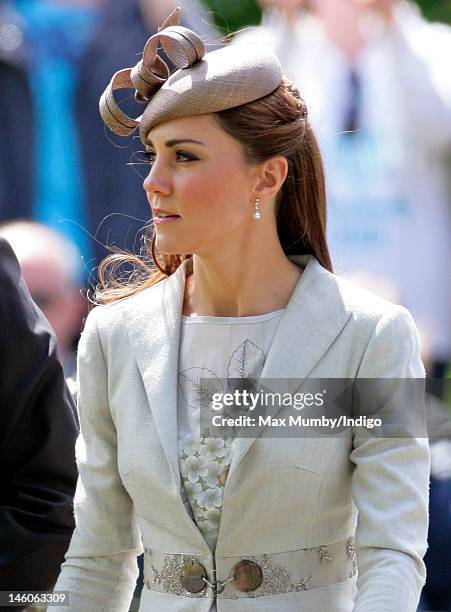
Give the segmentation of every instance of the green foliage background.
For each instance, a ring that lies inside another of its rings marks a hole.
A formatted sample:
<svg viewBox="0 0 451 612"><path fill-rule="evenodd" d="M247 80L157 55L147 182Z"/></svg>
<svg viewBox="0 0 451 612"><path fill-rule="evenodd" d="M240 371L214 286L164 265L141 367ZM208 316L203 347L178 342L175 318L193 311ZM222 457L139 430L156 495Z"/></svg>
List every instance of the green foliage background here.
<svg viewBox="0 0 451 612"><path fill-rule="evenodd" d="M429 19L436 21L441 21L451 23L451 0L422 0L417 2L420 6L425 16Z"/></svg>
<svg viewBox="0 0 451 612"><path fill-rule="evenodd" d="M260 10L256 0L203 0L212 12L218 26L222 29L228 32L234 32L247 25L259 23L260 17ZM416 0L426 18L435 21L439 21L446 22L451 24L451 0Z"/></svg>

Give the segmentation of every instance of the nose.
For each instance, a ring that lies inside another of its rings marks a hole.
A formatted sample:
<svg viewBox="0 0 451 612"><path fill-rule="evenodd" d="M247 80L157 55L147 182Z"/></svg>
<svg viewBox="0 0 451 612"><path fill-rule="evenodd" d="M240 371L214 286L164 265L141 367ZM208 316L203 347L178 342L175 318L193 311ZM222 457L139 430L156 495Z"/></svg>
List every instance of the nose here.
<svg viewBox="0 0 451 612"><path fill-rule="evenodd" d="M170 178L160 163L155 162L150 170L143 183L143 187L148 197L154 194L166 195L170 195L171 191L171 187Z"/></svg>

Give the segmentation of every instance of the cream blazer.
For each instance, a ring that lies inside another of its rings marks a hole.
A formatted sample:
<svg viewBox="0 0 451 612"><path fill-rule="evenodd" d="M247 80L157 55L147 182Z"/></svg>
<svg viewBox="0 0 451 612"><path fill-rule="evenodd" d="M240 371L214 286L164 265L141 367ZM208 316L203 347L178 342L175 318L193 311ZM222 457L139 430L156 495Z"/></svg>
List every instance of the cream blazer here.
<svg viewBox="0 0 451 612"><path fill-rule="evenodd" d="M363 437L355 431L341 437L276 439L272 438L239 439L224 489L221 525L214 556L181 500L177 445L177 392L179 340L185 279L189 262L185 262L171 277L130 298L94 309L89 315L79 348L78 403L82 434L77 443L79 478L75 500L76 527L55 590L70 592L69 612L128 611L137 575L136 557L144 549L148 554L141 612L237 611L372 612L415 612L426 573L422 559L427 547L429 454L426 438L383 439ZM313 256L296 256L291 259L305 269L290 299L266 360L262 378L281 379L379 377L424 377L418 334L409 312L325 270ZM190 558L201 559L210 580L225 580L236 560L259 559L264 572L272 575L263 594L242 594L230 586L215 599L209 587L200 598L181 591L177 563ZM335 562L336 579L327 585L315 584L315 571ZM313 558L311 575L300 575L294 558ZM357 562L358 577L344 567L349 561ZM346 540L346 552L335 553L335 543Z"/></svg>

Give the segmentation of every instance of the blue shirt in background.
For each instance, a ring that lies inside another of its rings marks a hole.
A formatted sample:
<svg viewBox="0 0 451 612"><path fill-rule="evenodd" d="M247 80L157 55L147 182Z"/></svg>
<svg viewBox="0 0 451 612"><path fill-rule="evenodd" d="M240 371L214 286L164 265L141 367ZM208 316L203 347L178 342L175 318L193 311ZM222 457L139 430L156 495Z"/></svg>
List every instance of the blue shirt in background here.
<svg viewBox="0 0 451 612"><path fill-rule="evenodd" d="M60 5L49 0L15 0L13 7L22 15L29 50L28 71L33 98L35 117L34 151L35 175L33 206L33 218L48 225L69 237L78 247L83 257L86 270L92 254L89 236L87 232L85 190L78 130L75 115L75 102L78 83L80 62L93 36L98 23L99 11L98 7Z"/></svg>

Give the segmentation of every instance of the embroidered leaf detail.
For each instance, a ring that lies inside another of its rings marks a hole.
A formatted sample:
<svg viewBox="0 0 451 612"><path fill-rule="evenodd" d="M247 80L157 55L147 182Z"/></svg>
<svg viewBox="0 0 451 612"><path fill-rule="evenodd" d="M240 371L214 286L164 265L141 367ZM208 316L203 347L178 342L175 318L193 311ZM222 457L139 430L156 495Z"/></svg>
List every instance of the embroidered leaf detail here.
<svg viewBox="0 0 451 612"><path fill-rule="evenodd" d="M264 351L250 340L246 338L235 350L232 354L229 360L227 372L228 379L229 378L241 379L254 377L260 374L264 364L265 356Z"/></svg>
<svg viewBox="0 0 451 612"><path fill-rule="evenodd" d="M189 406L196 408L208 408L211 400L214 393L219 393L223 392L223 384L213 371L203 367L195 367L182 371L179 375L179 383L182 395Z"/></svg>

